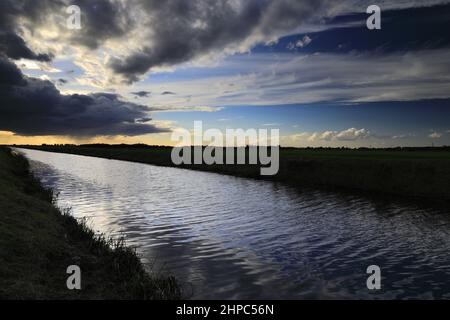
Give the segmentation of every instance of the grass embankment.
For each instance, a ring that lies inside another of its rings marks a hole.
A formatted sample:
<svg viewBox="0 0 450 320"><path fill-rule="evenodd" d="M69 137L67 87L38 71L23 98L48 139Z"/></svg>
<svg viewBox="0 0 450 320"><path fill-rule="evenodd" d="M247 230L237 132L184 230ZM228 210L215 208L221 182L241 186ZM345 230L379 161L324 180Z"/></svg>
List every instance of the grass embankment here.
<svg viewBox="0 0 450 320"><path fill-rule="evenodd" d="M450 200L450 148L415 148L393 149L309 149L281 148L280 155L280 170L276 176L261 176L258 165L183 165L182 168L194 169L250 178L275 180L297 186L308 186L323 187L340 190L347 189L404 196L420 197L433 199ZM142 145L111 145L47 146L27 147L45 151L59 152L145 163L163 166L174 166L171 160L171 147L154 147Z"/></svg>
<svg viewBox="0 0 450 320"><path fill-rule="evenodd" d="M180 291L175 280L171 277L153 276L146 272L134 250L124 245L123 241L110 240L91 231L85 223L81 223L66 213L61 213L53 204L53 193L45 189L30 174L27 161L24 157L12 154L10 149L0 146L0 299L174 299L180 297ZM81 290L68 290L66 284L67 277L66 270L69 265L78 265L81 269Z"/></svg>

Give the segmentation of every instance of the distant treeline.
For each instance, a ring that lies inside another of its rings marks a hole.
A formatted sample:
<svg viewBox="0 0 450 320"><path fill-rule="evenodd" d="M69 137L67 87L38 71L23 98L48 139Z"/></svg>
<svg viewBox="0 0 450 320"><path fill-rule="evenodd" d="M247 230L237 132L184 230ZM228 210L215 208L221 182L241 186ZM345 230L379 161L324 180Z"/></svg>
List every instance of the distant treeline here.
<svg viewBox="0 0 450 320"><path fill-rule="evenodd" d="M346 147L286 147L280 146L280 149L289 150L338 150L361 151L367 151L371 150L378 151L450 151L450 146L433 146L411 147L387 147L383 148L365 147L352 148ZM137 144L112 144L97 143L93 144L42 144L41 147L80 147L103 148L149 148L168 149L172 149L172 146L158 145L149 145L141 143ZM11 146L20 147L32 147L36 145L17 145L15 144ZM243 148L241 147L234 147L237 148ZM246 146L247 149L250 146Z"/></svg>

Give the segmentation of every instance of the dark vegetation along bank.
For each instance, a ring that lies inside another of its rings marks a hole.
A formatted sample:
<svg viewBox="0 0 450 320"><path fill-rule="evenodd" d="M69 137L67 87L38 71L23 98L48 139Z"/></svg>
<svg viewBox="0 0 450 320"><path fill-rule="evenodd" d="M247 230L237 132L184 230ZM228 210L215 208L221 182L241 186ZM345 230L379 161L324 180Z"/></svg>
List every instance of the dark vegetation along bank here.
<svg viewBox="0 0 450 320"><path fill-rule="evenodd" d="M259 179L263 178L278 181L296 186L310 186L341 190L357 190L375 193L422 198L445 200L450 200L450 147L440 148L347 149L307 148L303 149L289 148L280 148L280 170L276 176L260 176L260 166L254 165L183 165L180 167ZM27 146L25 147L46 151L59 152L146 163L155 165L168 166L175 166L171 160L171 152L172 148L141 145L70 145L59 145Z"/></svg>
<svg viewBox="0 0 450 320"><path fill-rule="evenodd" d="M159 276L146 272L134 250L125 246L122 240L115 241L95 234L85 224L62 212L53 205L54 198L52 192L43 188L30 174L27 160L5 147L0 147L0 299L174 299L180 297L180 290L175 280L171 277ZM69 265L78 265L81 270L81 290L68 290L66 284L67 278L71 275L66 273Z"/></svg>

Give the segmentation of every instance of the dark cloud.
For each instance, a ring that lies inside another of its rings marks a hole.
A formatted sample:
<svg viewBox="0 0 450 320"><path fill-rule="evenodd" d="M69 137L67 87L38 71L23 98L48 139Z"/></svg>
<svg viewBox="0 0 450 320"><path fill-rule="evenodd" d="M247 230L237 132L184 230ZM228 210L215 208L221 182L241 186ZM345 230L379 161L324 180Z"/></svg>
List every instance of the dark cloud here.
<svg viewBox="0 0 450 320"><path fill-rule="evenodd" d="M128 6L132 5L133 0L129 1L105 0L76 0L70 1L70 5L78 5L81 10L81 19L82 29L72 33L70 38L71 42L85 46L91 49L95 49L102 45L105 40L116 38L126 35L135 25L131 15L131 11Z"/></svg>
<svg viewBox="0 0 450 320"><path fill-rule="evenodd" d="M69 5L75 4L81 6L83 28L77 32L71 33L69 41L94 49L107 39L124 35L128 29L130 22L121 1L95 0L80 0L76 1L60 0L0 0L0 130L11 131L21 135L62 135L77 136L122 135L131 136L164 131L149 123L149 107L123 101L119 95L107 93L100 93L88 95L62 95L51 82L24 76L11 60L26 59L48 62L53 58L51 54L34 53L25 42L21 33L25 28L32 32L35 26L43 26L51 15L64 14L64 9ZM61 85L68 82L64 79L60 79L56 82Z"/></svg>
<svg viewBox="0 0 450 320"><path fill-rule="evenodd" d="M147 91L140 91L136 92L131 92L131 94L137 97L149 97L151 94L151 92Z"/></svg>
<svg viewBox="0 0 450 320"><path fill-rule="evenodd" d="M261 41L276 35L291 31L312 16L322 11L324 3L332 3L326 0L279 0L275 1L263 0L230 1L224 0L218 0L213 2L198 0L171 0L165 1L153 0L129 1L129 5L141 7L147 18L141 27L144 34L148 34L148 44L143 44L140 49L124 58L112 58L109 65L115 73L123 76L128 83L134 82L153 67L173 65L188 61L204 54L222 50L231 45L238 45L244 41Z"/></svg>
<svg viewBox="0 0 450 320"><path fill-rule="evenodd" d="M40 61L47 62L51 61L53 57L51 54L35 54L32 50L28 48L24 40L19 36L13 33L0 33L0 52L12 59L21 59L21 58Z"/></svg>
<svg viewBox="0 0 450 320"><path fill-rule="evenodd" d="M60 1L57 0L53 1L42 0L44 1L10 0L2 0L0 3L0 54L13 59L21 59L21 58L48 62L53 58L52 54L46 53L36 53L31 50L20 35L20 29L22 26L18 24L24 20L32 26L37 23L53 10Z"/></svg>
<svg viewBox="0 0 450 320"><path fill-rule="evenodd" d="M314 35L314 41L303 49L304 52L338 52L347 53L355 50L380 51L387 52L403 50L433 49L449 45L450 38L447 31L449 22L449 8L448 1L405 2L397 7L386 1L381 5L383 9L383 29L368 33L365 23L367 18L366 9L371 1L291 0L247 0L237 1L219 0L215 1L189 0L136 0L127 2L130 8L141 8L140 12L145 18L139 27L145 39L139 48L125 57L115 57L110 60L109 67L117 74L121 75L127 83L135 82L144 74L155 67L171 66L188 61L206 54L238 51L244 49L249 49L256 44L278 39L283 36L298 33L303 23L316 23L331 31ZM356 22L357 27L348 28L348 32L342 32L331 26ZM282 49L286 49L287 43L283 43ZM436 6L439 2L447 5Z"/></svg>
<svg viewBox="0 0 450 320"><path fill-rule="evenodd" d="M16 86L22 86L27 84L20 70L12 63L6 59L0 56L0 88Z"/></svg>
<svg viewBox="0 0 450 320"><path fill-rule="evenodd" d="M51 82L38 79L25 77L15 65L5 58L0 58L0 130L13 132L20 135L60 135L77 136L120 135L133 136L166 131L146 122L150 120L148 114L150 109L145 106L123 101L119 95L111 93L100 93L88 95L73 94L69 95L62 95Z"/></svg>
<svg viewBox="0 0 450 320"><path fill-rule="evenodd" d="M162 95L175 95L175 93L170 91L165 91L160 94Z"/></svg>
<svg viewBox="0 0 450 320"><path fill-rule="evenodd" d="M146 118L144 118L136 120L136 122L140 123L144 123L148 122L152 120L152 118L148 117Z"/></svg>

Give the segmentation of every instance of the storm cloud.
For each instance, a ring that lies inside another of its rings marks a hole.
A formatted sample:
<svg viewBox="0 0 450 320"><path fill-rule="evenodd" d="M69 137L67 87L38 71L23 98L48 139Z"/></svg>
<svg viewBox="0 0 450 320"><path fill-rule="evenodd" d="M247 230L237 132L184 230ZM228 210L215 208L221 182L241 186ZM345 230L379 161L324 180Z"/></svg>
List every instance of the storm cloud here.
<svg viewBox="0 0 450 320"><path fill-rule="evenodd" d="M86 95L80 94L62 95L52 82L25 76L12 61L21 59L34 60L40 62L50 62L54 57L54 53L46 49L36 51L35 44L40 42L42 34L38 31L49 25L55 25L57 29L64 33L58 34L61 42L94 50L106 40L122 36L130 29L131 21L121 1L95 0L79 0L74 2L67 0L1 0L0 6L0 130L13 132L22 136L41 135L62 135L82 137L119 135L132 136L165 131L149 123L149 107L124 101L119 95L100 93ZM77 32L68 32L64 25L66 17L65 10L70 4L78 4L82 9L83 28ZM66 80L61 79L58 84L64 84ZM27 42L30 38L37 40Z"/></svg>
<svg viewBox="0 0 450 320"><path fill-rule="evenodd" d="M149 108L145 106L123 101L118 95L109 93L99 93L87 95L78 94L62 95L51 82L24 76L18 68L8 59L0 57L0 131L10 131L23 136L40 135L63 135L80 137L107 136L117 135L132 136L166 131L149 123Z"/></svg>
<svg viewBox="0 0 450 320"><path fill-rule="evenodd" d="M333 1L329 0L217 0L213 1L195 0L127 0L1 0L0 5L0 52L12 59L24 58L45 61L70 47L94 52L99 49L104 55L97 60L103 74L107 73L109 84L131 84L153 69L169 67L210 56L218 56L248 51L260 43L275 43L280 37L299 32L299 28L307 24L319 24L326 19L340 14L357 12L363 15L370 1L360 0ZM65 9L70 5L80 6L82 28L76 31L67 29ZM417 1L403 1L396 6L417 6ZM427 0L419 3L426 4L444 2L439 0ZM394 5L382 0L383 7L390 8ZM35 53L29 45L40 50ZM55 52L46 52L50 48ZM59 41L55 44L55 37Z"/></svg>
<svg viewBox="0 0 450 320"><path fill-rule="evenodd" d="M22 59L36 60L41 61L48 62L52 60L52 54L38 54L34 52L27 46L25 42L21 37L14 33L4 33L0 32L0 52L13 59Z"/></svg>
<svg viewBox="0 0 450 320"><path fill-rule="evenodd" d="M123 76L126 82L130 83L138 80L140 76L155 67L160 67L176 65L211 53L219 53L223 50L238 51L248 50L250 46L260 41L267 41L284 33L291 31L316 13L323 11L324 5L329 1L295 0L263 1L256 0L236 1L221 0L210 2L198 0L187 1L179 0L159 1L153 0L147 1L141 0L133 7L140 7L145 15L142 20L140 28L148 41L125 57L114 57L109 61L109 66L115 73Z"/></svg>
<svg viewBox="0 0 450 320"><path fill-rule="evenodd" d="M49 62L54 56L50 53L36 53L27 45L21 34L26 29L32 30L38 24L43 23L46 16L53 13L56 8L60 7L62 1L49 1L9 0L0 1L0 54L13 59L22 59L20 58ZM19 25L19 22L24 23L24 25Z"/></svg>
<svg viewBox="0 0 450 320"><path fill-rule="evenodd" d="M357 11L363 22L366 17L366 8L372 2L361 0L346 0L342 1L320 0L218 0L214 1L194 0L187 1L183 0L136 0L127 2L130 12L137 8L141 14L140 21L136 26L144 39L130 52L125 55L113 56L110 60L108 65L115 73L121 75L129 83L139 80L141 76L154 68L163 67L169 67L210 55L219 55L247 52L260 43L276 43L281 37L299 32L300 28L312 23L319 25L338 14L348 13L351 17ZM393 6L383 1L383 8L388 8ZM415 1L407 1L406 5L415 6ZM421 5L427 5L431 1L424 1Z"/></svg>
<svg viewBox="0 0 450 320"><path fill-rule="evenodd" d="M208 54L220 52L229 53L248 50L254 43L274 40L279 36L293 30L311 17L321 16L325 8L329 8L330 0L218 0L214 1L188 0L131 0L127 1L115 0L1 0L0 5L0 52L13 59L23 58L48 61L53 57L51 53L34 53L24 40L24 36L37 47L48 39L48 35L53 32L61 42L90 50L101 48L107 41L118 41L108 45L112 52L107 63L109 69L128 83L137 81L139 77L155 67L173 66ZM74 31L66 28L66 18L65 9L70 5L80 6L82 29ZM126 41L126 49L119 47Z"/></svg>

